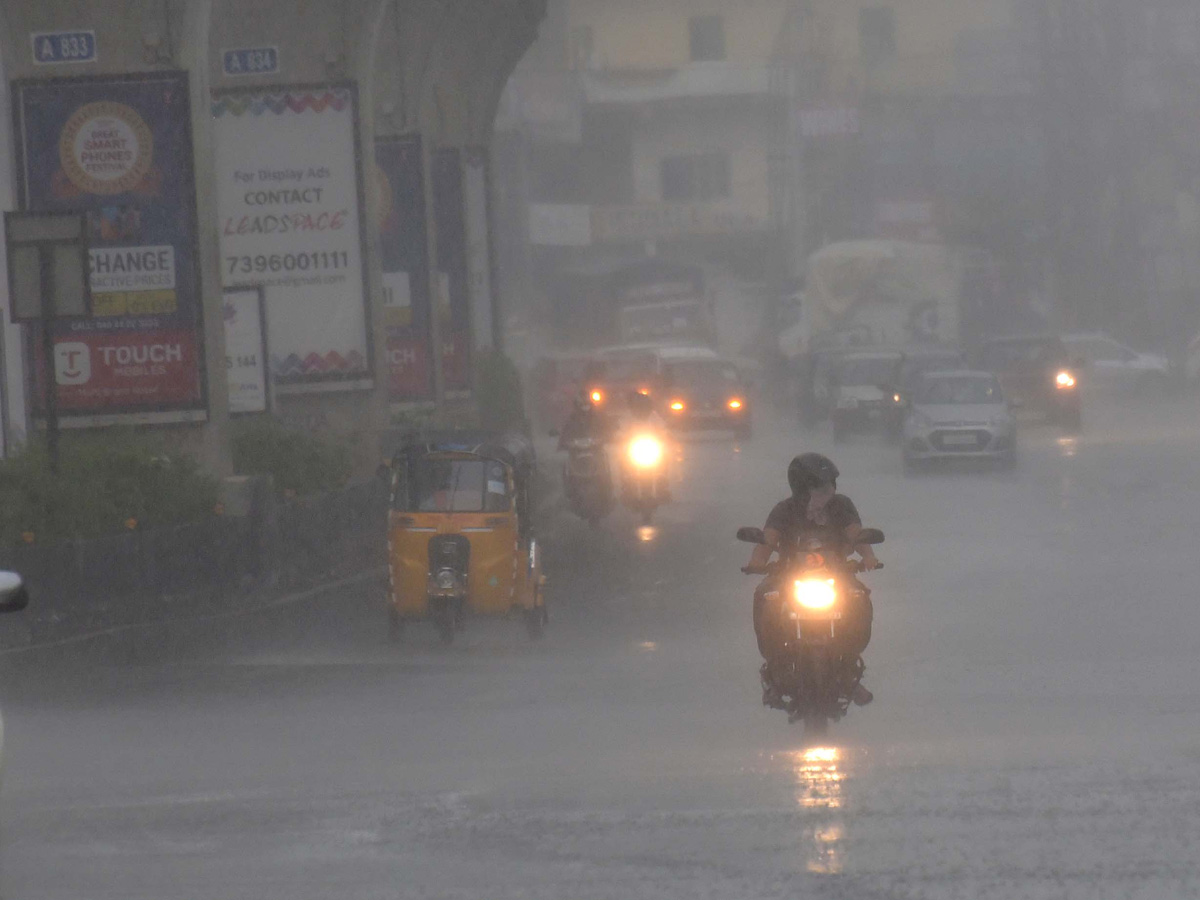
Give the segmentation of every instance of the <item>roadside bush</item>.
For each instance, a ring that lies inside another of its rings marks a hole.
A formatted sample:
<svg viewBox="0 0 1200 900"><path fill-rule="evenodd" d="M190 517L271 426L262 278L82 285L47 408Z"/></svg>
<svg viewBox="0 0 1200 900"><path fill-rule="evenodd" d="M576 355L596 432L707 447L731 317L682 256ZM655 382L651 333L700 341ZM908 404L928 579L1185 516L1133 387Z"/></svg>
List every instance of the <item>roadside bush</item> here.
<svg viewBox="0 0 1200 900"><path fill-rule="evenodd" d="M76 538L87 538L118 532L132 525L138 528L157 527L198 520L212 513L218 498L217 481L201 471L193 458L168 448L164 442L144 433L108 430L91 434L64 434L61 441L59 475L51 475L48 455L43 445L34 443L13 456L0 461L0 541L17 542L30 535L39 543Z"/></svg>
<svg viewBox="0 0 1200 900"><path fill-rule="evenodd" d="M234 470L243 475L271 475L277 493L303 495L338 489L345 485L353 470L352 448L329 439L320 439L308 433L287 426L272 418L262 418L234 423L232 445Z"/></svg>

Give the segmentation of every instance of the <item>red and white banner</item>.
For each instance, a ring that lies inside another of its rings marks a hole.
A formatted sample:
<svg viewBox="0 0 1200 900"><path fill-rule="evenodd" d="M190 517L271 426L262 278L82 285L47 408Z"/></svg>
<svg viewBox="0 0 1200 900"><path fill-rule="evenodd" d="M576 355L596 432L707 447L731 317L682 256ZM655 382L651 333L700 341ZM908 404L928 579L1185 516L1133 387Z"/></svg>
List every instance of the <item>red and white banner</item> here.
<svg viewBox="0 0 1200 900"><path fill-rule="evenodd" d="M199 402L201 390L198 374L199 355L193 330L169 330L165 331L115 331L107 334L88 332L57 338L54 347L54 369L58 392L58 405L61 412L102 409L120 410L183 406ZM37 394L40 399L45 397L41 343L35 343Z"/></svg>

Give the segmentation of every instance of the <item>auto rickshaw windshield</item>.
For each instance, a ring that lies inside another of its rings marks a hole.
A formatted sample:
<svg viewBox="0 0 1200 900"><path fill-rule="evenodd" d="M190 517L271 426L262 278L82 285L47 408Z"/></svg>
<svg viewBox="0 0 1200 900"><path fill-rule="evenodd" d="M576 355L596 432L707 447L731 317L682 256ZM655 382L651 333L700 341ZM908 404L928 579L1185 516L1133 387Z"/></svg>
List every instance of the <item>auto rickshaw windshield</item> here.
<svg viewBox="0 0 1200 900"><path fill-rule="evenodd" d="M502 463L493 460L426 457L412 461L406 478L399 480L395 494L395 508L399 510L427 512L503 512L510 509L511 501L507 468Z"/></svg>

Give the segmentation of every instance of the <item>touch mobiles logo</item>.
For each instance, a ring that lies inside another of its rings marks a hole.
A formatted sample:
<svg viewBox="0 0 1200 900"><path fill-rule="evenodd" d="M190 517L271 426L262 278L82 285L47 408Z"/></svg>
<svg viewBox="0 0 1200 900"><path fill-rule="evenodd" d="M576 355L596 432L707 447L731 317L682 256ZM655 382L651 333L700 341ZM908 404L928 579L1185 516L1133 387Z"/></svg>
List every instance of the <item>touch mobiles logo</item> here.
<svg viewBox="0 0 1200 900"><path fill-rule="evenodd" d="M87 383L91 378L91 364L90 351L86 344L78 342L63 342L55 345L54 352L56 382L60 385L77 385Z"/></svg>

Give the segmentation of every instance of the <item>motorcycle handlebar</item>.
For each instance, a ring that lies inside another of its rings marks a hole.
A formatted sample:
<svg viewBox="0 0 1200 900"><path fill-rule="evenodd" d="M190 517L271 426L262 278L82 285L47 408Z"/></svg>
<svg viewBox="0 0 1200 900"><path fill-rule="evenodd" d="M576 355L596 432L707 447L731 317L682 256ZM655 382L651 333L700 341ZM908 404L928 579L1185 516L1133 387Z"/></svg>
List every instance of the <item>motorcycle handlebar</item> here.
<svg viewBox="0 0 1200 900"><path fill-rule="evenodd" d="M764 576L774 574L777 570L777 564L772 563L762 567L749 566L745 566L741 568L742 573L749 575L757 575ZM872 571L866 568L860 560L853 564L852 569L855 573L862 573L868 571ZM880 562L873 568L876 570L884 568L884 564Z"/></svg>

